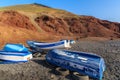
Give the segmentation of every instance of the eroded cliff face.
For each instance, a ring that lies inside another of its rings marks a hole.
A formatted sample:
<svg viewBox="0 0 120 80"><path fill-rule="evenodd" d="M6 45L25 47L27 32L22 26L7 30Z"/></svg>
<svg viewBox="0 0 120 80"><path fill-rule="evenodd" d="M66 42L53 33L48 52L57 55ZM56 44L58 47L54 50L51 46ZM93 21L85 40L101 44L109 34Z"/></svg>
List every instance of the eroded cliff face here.
<svg viewBox="0 0 120 80"><path fill-rule="evenodd" d="M37 32L36 25L35 27L28 16L27 18L27 16L20 13L16 11L14 11L8 10L10 11L6 11L0 12L0 48L6 44L7 43L26 43L27 40L41 40L43 39L41 38L46 39L43 37L39 35L42 35L42 33ZM48 37L50 37L45 34L43 35L47 37L46 38Z"/></svg>
<svg viewBox="0 0 120 80"><path fill-rule="evenodd" d="M8 26L16 27L17 29L17 27L20 28L25 28L25 29L37 31L36 30L35 26L31 23L31 22L29 18L30 17L28 17L24 15L19 13L20 12L10 10L8 11L0 12L0 23L4 24Z"/></svg>
<svg viewBox="0 0 120 80"><path fill-rule="evenodd" d="M88 37L111 37L120 38L120 23L112 22L104 20L101 20L94 17L88 16L69 17L66 17L52 16L48 14L45 15L45 14L40 15L35 17L36 18L29 18L29 16L25 15L22 14L16 11L9 10L9 11L0 12L0 25L1 23L6 25L9 26L17 28L21 28L33 31L38 31L37 28L38 26L39 27L47 33L44 34L49 34L51 37L51 35L54 36L54 35L61 36L71 36ZM39 25L36 27L35 23L36 24ZM32 21L36 22L34 23L34 25ZM40 35L43 36L45 35ZM32 19L34 20L31 20Z"/></svg>
<svg viewBox="0 0 120 80"><path fill-rule="evenodd" d="M69 17L71 18L65 17L67 18L63 17L65 18L55 17L51 17L47 15L43 15L39 17L36 17L35 19L36 23L44 30L47 32L57 35L71 36L73 35L75 36L86 37L90 36L88 37L115 37L119 38L120 36L120 23L116 23L108 21L102 20L89 16L81 16L77 18L73 17L74 18Z"/></svg>
<svg viewBox="0 0 120 80"><path fill-rule="evenodd" d="M69 32L68 26L69 27L66 23L62 18L51 17L46 15L42 15L44 16L37 17L35 20L40 27L47 32L57 35L68 35L69 36L70 35Z"/></svg>

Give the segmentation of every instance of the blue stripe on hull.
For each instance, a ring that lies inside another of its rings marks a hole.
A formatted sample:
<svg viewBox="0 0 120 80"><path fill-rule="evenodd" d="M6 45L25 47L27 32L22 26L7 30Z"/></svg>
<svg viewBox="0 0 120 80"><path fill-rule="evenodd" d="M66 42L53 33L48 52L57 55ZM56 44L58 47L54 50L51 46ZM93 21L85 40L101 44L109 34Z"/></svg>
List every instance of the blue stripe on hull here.
<svg viewBox="0 0 120 80"><path fill-rule="evenodd" d="M47 49L60 48L64 48L65 46L65 40L61 40L63 41L54 42L50 43L42 42L31 41L27 41L27 43L30 47L34 49L38 48L43 49Z"/></svg>
<svg viewBox="0 0 120 80"><path fill-rule="evenodd" d="M4 55L15 56L26 56L32 54L30 52L26 53L16 52L10 52L0 51L0 55Z"/></svg>
<svg viewBox="0 0 120 80"><path fill-rule="evenodd" d="M57 42L59 43L55 43L51 44L53 43L49 44L43 44L39 45L38 43L38 45L34 43L37 47L44 48L48 47L46 48L50 47L54 47L57 46L64 45L64 42Z"/></svg>

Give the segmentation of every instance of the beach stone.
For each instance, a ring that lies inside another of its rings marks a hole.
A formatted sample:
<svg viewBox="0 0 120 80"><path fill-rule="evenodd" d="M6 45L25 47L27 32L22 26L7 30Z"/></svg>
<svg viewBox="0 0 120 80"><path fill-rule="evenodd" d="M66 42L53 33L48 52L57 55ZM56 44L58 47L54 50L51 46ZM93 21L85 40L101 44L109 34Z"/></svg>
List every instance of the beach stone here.
<svg viewBox="0 0 120 80"><path fill-rule="evenodd" d="M71 74L68 74L69 72L62 75L63 74L58 74L51 72L51 70L59 72L60 71L55 70L55 67L51 67L54 65L51 66L46 63L45 56L40 56L42 57L35 57L31 60L29 62L14 64L0 64L0 80L76 80L83 79L81 80L88 79L88 78L86 76L79 78L81 77L76 77L73 75L71 75L75 77L70 77L69 75ZM120 80L120 48L120 40L114 40L110 41L78 41L74 44L72 46L69 50L85 52L96 54L104 58L106 66L106 69L104 73L103 78L102 80ZM89 80L95 80L97 79L91 78L89 78ZM64 70L63 73L65 72Z"/></svg>

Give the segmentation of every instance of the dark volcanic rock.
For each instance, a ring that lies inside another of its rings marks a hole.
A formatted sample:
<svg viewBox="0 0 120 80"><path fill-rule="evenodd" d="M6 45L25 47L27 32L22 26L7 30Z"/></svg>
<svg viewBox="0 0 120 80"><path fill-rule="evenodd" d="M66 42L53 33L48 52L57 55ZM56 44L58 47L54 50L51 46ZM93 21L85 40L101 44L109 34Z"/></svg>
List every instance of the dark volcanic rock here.
<svg viewBox="0 0 120 80"><path fill-rule="evenodd" d="M13 64L0 64L0 79L3 80L80 80L79 77L74 76L74 77L69 74L65 72L67 74L61 74L61 71L57 70L55 70L55 66L48 64L45 59L45 55L42 56L37 58L32 58L34 59L30 61L25 63ZM106 66L106 69L104 75L103 80L120 80L120 49L119 50L120 45L120 41L118 40L113 40L109 41L76 41L76 44L73 44L71 48L68 50L81 51L91 53L97 54L104 58ZM90 80L95 80L97 79L90 78Z"/></svg>

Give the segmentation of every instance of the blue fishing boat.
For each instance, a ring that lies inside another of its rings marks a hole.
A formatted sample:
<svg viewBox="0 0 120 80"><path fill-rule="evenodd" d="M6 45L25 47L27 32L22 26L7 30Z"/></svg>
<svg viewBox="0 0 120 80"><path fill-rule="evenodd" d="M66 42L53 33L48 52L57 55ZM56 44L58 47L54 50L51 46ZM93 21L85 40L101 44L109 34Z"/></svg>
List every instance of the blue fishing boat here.
<svg viewBox="0 0 120 80"><path fill-rule="evenodd" d="M19 62L26 62L31 59L32 59L32 56L31 51L30 53L26 47L23 46L25 45L19 44L6 44L2 50L0 50L0 60L5 61L2 63L9 62L7 63L16 62L14 63Z"/></svg>
<svg viewBox="0 0 120 80"><path fill-rule="evenodd" d="M70 48L71 46L70 47L70 42L67 40L59 40L61 41L53 42L48 42L50 43L45 42L41 42L31 41L27 41L28 46L33 49L39 49L37 50L42 49L50 49L63 48Z"/></svg>
<svg viewBox="0 0 120 80"><path fill-rule="evenodd" d="M75 71L81 74L87 75L94 78L101 80L102 80L103 74L103 73L105 70L105 63L103 58L97 55L91 53L81 52L72 51L66 50L52 49L54 50L50 50L47 54L46 56L46 60L49 64L50 63L56 66L57 66L73 71Z"/></svg>

